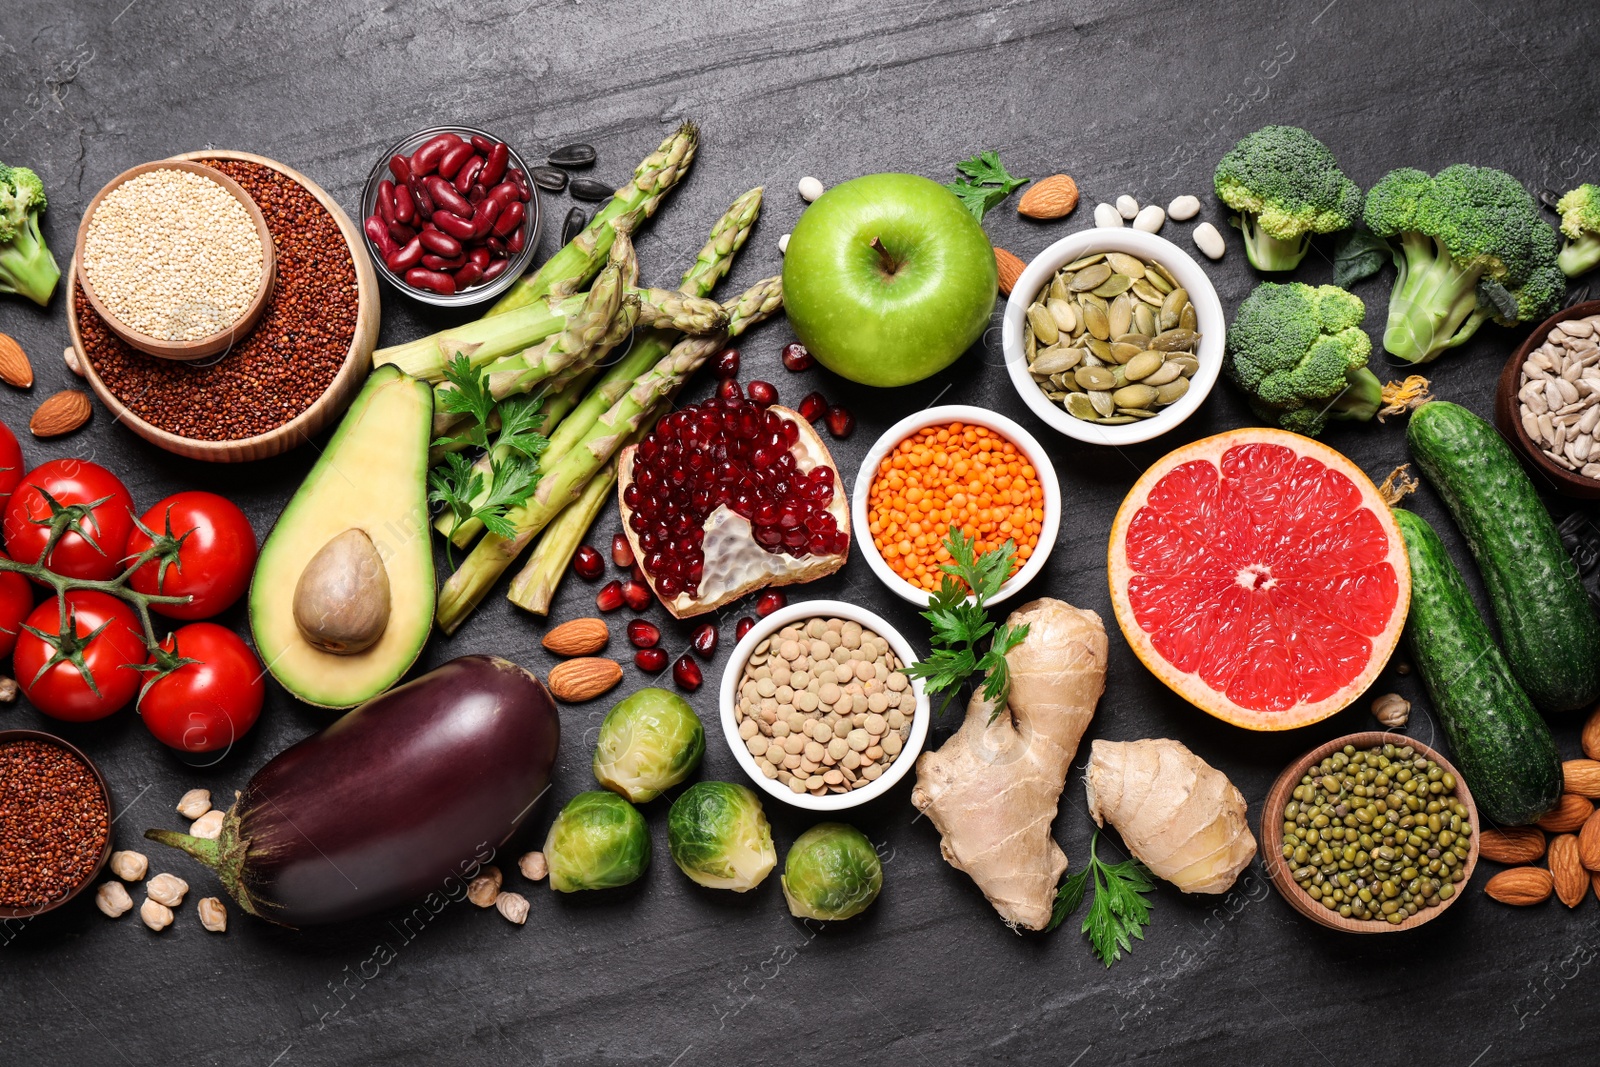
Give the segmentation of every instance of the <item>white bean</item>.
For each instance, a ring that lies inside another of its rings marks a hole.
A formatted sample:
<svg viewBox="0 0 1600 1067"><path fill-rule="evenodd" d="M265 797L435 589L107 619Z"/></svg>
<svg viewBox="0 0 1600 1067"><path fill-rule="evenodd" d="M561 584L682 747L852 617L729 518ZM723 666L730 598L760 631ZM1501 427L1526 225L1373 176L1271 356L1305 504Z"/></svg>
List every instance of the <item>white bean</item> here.
<svg viewBox="0 0 1600 1067"><path fill-rule="evenodd" d="M823 195L825 190L821 180L811 176L801 178L798 184L799 195L807 202L813 202Z"/></svg>
<svg viewBox="0 0 1600 1067"><path fill-rule="evenodd" d="M1168 206L1167 211L1168 217L1175 221L1186 221L1197 215L1200 208L1200 203L1197 197L1190 195L1183 195L1173 199Z"/></svg>
<svg viewBox="0 0 1600 1067"><path fill-rule="evenodd" d="M1144 206L1137 214L1133 222L1133 228L1144 232L1157 233L1165 221L1166 215L1162 208L1153 204Z"/></svg>
<svg viewBox="0 0 1600 1067"><path fill-rule="evenodd" d="M1116 199L1115 206L1122 218L1129 220L1134 219L1139 212L1140 206L1137 200L1128 194L1122 194Z"/></svg>
<svg viewBox="0 0 1600 1067"><path fill-rule="evenodd" d="M1207 257L1213 260L1219 260L1223 257L1226 247L1224 240L1214 225L1206 221L1197 226L1193 232L1193 238L1196 245Z"/></svg>
<svg viewBox="0 0 1600 1067"><path fill-rule="evenodd" d="M1118 228L1124 225L1123 216L1114 205L1102 203L1096 206L1094 213L1094 221L1096 226L1102 228Z"/></svg>

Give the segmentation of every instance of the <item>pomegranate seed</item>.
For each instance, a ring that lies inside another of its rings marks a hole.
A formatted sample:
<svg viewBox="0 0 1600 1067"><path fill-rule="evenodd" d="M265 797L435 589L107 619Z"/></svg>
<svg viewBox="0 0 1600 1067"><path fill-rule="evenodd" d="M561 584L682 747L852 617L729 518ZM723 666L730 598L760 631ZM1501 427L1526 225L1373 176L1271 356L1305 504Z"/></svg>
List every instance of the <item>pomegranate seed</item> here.
<svg viewBox="0 0 1600 1067"><path fill-rule="evenodd" d="M797 410L801 417L807 422L814 423L827 412L829 404L820 392L814 391L802 399Z"/></svg>
<svg viewBox="0 0 1600 1067"><path fill-rule="evenodd" d="M637 648L644 649L651 648L657 645L661 636L659 628L650 622L640 619L635 619L628 622L626 629L628 639Z"/></svg>
<svg viewBox="0 0 1600 1067"><path fill-rule="evenodd" d="M652 647L638 650L634 657L636 666L643 671L653 674L658 673L668 665L668 654L662 649Z"/></svg>
<svg viewBox="0 0 1600 1067"><path fill-rule="evenodd" d="M780 591L770 590L761 595L757 600L756 609L757 615L763 618L787 605L786 595Z"/></svg>
<svg viewBox="0 0 1600 1067"><path fill-rule="evenodd" d="M829 431L836 438L846 438L852 433L855 426L855 420L853 414L847 409L836 404L827 410L826 420Z"/></svg>
<svg viewBox="0 0 1600 1067"><path fill-rule="evenodd" d="M611 553L614 564L619 567L626 568L631 567L634 562L634 556L631 545L624 534L620 533L613 536Z"/></svg>
<svg viewBox="0 0 1600 1067"><path fill-rule="evenodd" d="M792 372L800 372L810 369L814 363L814 359L803 345L797 342L791 342L782 349L782 362L786 369Z"/></svg>
<svg viewBox="0 0 1600 1067"><path fill-rule="evenodd" d="M736 401L744 398L744 394L740 385L737 380L731 377L727 377L720 380L717 391L717 396L722 399Z"/></svg>
<svg viewBox="0 0 1600 1067"><path fill-rule="evenodd" d="M621 595L631 609L635 611L645 610L649 606L651 599L651 593L648 585L641 581L631 580L626 585L621 587Z"/></svg>
<svg viewBox="0 0 1600 1067"><path fill-rule="evenodd" d="M700 667L686 653L673 664L673 677L676 684L681 688L687 691L695 691L700 687L703 681L703 677Z"/></svg>
<svg viewBox="0 0 1600 1067"><path fill-rule="evenodd" d="M632 581L642 585L646 583L646 578L645 571L636 559L631 566Z"/></svg>
<svg viewBox="0 0 1600 1067"><path fill-rule="evenodd" d="M573 557L573 569L581 578L591 581L598 579L603 573L604 568L602 559L598 551L589 545L581 545Z"/></svg>
<svg viewBox="0 0 1600 1067"><path fill-rule="evenodd" d="M703 658L709 660L714 656L718 645L718 633L714 623L707 622L696 628L691 635L691 643L694 650Z"/></svg>
<svg viewBox="0 0 1600 1067"><path fill-rule="evenodd" d="M778 392L772 384L759 380L752 380L745 389L749 399L757 405L764 408L776 403L778 399Z"/></svg>
<svg viewBox="0 0 1600 1067"><path fill-rule="evenodd" d="M624 602L623 588L620 581L613 580L605 585L596 596L596 607L602 612L610 612L616 610L622 606Z"/></svg>
<svg viewBox="0 0 1600 1067"><path fill-rule="evenodd" d="M736 624L736 640L742 640L746 635L756 624L756 619L749 617L741 617Z"/></svg>
<svg viewBox="0 0 1600 1067"><path fill-rule="evenodd" d="M738 375L740 367L740 351L736 348L728 348L723 350L717 355L714 366L716 377L720 379L734 378Z"/></svg>

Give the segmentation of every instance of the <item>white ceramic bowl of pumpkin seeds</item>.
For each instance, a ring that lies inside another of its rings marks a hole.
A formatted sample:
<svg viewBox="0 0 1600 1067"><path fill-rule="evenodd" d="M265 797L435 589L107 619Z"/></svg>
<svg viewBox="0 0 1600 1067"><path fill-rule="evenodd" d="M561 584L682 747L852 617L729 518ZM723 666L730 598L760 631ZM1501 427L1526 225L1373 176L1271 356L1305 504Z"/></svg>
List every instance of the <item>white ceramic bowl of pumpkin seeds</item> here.
<svg viewBox="0 0 1600 1067"><path fill-rule="evenodd" d="M886 620L851 603L816 599L787 606L762 619L736 644L723 675L720 692L720 719L733 756L758 790L787 804L811 811L835 812L857 807L885 794L909 772L927 740L932 711L921 681L907 677L903 668L917 657L907 641ZM804 787L814 774L819 782L813 790ZM800 774L806 775L798 790L793 783ZM784 752L785 739L796 752ZM766 697L758 685L773 690Z"/></svg>
<svg viewBox="0 0 1600 1067"><path fill-rule="evenodd" d="M1225 343L1225 319L1216 290L1199 264L1178 246L1155 234L1130 229L1096 228L1066 236L1033 259L1016 281L1006 306L1001 337L1008 373L1021 398L1040 418L1065 435L1092 444L1118 446L1148 441L1183 423L1205 400L1221 372Z"/></svg>

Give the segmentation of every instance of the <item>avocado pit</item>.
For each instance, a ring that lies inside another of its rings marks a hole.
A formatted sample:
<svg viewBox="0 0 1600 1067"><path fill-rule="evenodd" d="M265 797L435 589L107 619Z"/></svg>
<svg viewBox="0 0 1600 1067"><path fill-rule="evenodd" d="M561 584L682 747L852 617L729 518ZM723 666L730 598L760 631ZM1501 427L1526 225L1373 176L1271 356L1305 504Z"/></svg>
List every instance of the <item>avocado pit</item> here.
<svg viewBox="0 0 1600 1067"><path fill-rule="evenodd" d="M297 581L293 603L294 620L306 641L323 651L339 655L349 655L365 651L379 640L388 624L391 601L390 581L385 565L370 537L360 528L350 528L330 539L309 561Z"/></svg>

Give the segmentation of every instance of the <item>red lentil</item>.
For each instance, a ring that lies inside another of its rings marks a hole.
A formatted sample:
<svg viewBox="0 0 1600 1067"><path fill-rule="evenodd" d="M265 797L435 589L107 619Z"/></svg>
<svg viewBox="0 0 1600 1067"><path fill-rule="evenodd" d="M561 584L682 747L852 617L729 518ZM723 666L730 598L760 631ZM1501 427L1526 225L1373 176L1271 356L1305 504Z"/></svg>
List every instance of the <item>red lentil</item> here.
<svg viewBox="0 0 1600 1067"><path fill-rule="evenodd" d="M92 875L110 831L106 799L92 770L76 755L55 745L29 739L0 745L0 906L25 907L44 905L63 896Z"/></svg>
<svg viewBox="0 0 1600 1067"><path fill-rule="evenodd" d="M253 332L223 358L190 364L140 353L111 333L89 304L80 287L75 287L74 304L86 354L103 382L135 415L158 428L194 440L235 440L268 432L300 415L329 387L344 361L355 332L358 304L356 272L348 246L335 220L302 185L269 166L240 160L203 160L236 180L259 205L275 243L277 278L272 299Z"/></svg>

